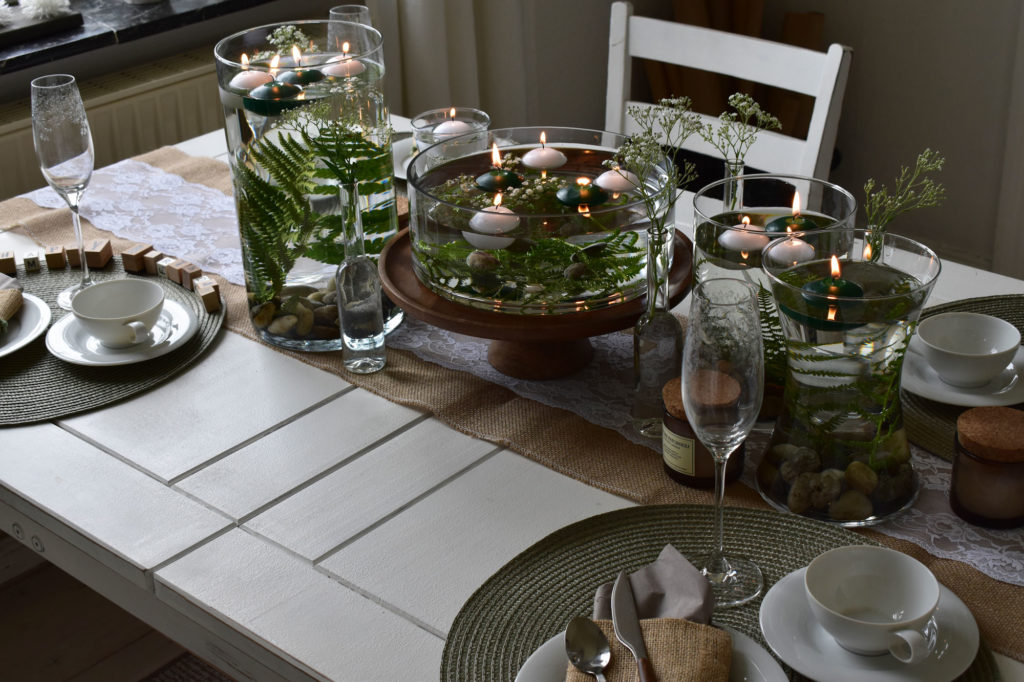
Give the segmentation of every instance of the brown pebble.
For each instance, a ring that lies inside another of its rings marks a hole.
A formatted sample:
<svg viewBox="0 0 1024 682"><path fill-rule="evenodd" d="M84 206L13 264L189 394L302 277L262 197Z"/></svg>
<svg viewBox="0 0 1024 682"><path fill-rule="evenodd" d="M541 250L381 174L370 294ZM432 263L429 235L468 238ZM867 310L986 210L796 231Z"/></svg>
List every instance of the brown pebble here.
<svg viewBox="0 0 1024 682"><path fill-rule="evenodd" d="M1024 462L1024 411L1008 407L991 406L973 408L965 411L957 418L957 432L961 445L968 451L981 458L999 462Z"/></svg>

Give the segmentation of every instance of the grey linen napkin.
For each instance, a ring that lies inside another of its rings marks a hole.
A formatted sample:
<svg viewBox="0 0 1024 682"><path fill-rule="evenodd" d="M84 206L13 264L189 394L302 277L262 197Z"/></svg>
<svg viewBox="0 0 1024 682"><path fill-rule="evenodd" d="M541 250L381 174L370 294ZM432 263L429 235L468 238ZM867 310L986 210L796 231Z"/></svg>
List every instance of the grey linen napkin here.
<svg viewBox="0 0 1024 682"><path fill-rule="evenodd" d="M0 290L12 288L23 292L23 287L17 279L2 273L0 273Z"/></svg>
<svg viewBox="0 0 1024 682"><path fill-rule="evenodd" d="M714 601L708 581L673 545L666 545L654 562L628 575L640 619L665 618L679 618L706 625L710 623ZM594 605L594 620L611 620L611 595L613 583L608 581L596 590Z"/></svg>

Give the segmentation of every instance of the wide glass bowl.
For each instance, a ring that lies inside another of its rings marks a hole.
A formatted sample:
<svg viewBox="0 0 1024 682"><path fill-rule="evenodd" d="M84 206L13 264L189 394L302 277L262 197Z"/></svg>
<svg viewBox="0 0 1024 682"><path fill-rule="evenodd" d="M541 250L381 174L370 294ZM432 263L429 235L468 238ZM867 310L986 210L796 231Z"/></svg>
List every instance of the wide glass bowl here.
<svg viewBox="0 0 1024 682"><path fill-rule="evenodd" d="M647 230L650 218L634 187L603 174L625 137L606 131L552 127L522 127L499 129L447 139L422 151L410 164L408 174L413 267L420 282L445 299L476 308L514 314L551 315L601 309L639 298L646 292ZM652 195L663 185L665 176L643 178ZM655 213L663 219L669 206L658 204ZM487 180L503 174L505 179Z"/></svg>

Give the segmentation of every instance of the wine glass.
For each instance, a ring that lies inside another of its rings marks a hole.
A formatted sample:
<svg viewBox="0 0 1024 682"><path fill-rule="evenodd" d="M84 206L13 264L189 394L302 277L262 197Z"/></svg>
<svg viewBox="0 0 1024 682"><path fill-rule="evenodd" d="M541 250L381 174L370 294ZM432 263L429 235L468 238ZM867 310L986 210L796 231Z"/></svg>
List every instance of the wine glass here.
<svg viewBox="0 0 1024 682"><path fill-rule="evenodd" d="M66 289L58 295L57 302L62 309L71 310L71 298L79 291L93 283L85 258L79 211L79 203L92 174L94 163L94 149L88 120L74 75L57 74L36 78L31 83L31 104L33 135L35 150L43 175L48 183L68 204L72 213L75 235L82 268L82 281Z"/></svg>
<svg viewBox="0 0 1024 682"><path fill-rule="evenodd" d="M757 596L763 588L763 577L758 566L748 559L723 556L723 502L727 459L736 450L749 434L761 407L764 377L762 343L756 290L753 285L738 279L716 278L702 281L693 290L682 365L682 396L688 420L698 438L712 454L715 467L714 540L710 553L696 562L710 582L717 608L741 604Z"/></svg>

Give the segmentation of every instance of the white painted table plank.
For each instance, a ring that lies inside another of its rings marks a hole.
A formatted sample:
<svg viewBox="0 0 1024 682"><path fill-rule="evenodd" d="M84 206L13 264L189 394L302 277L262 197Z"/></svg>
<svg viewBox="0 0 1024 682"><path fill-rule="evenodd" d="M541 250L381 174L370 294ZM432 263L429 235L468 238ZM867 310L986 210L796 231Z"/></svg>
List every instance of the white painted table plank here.
<svg viewBox="0 0 1024 682"><path fill-rule="evenodd" d="M355 389L291 423L180 481L179 487L232 516L236 521L280 497L420 417L421 412L391 403L362 389Z"/></svg>
<svg viewBox="0 0 1024 682"><path fill-rule="evenodd" d="M321 562L320 566L339 578L392 603L445 634L464 602L490 575L530 545L559 528L592 515L630 506L631 502L555 473L514 453L505 450L486 461Z"/></svg>
<svg viewBox="0 0 1024 682"><path fill-rule="evenodd" d="M185 473L338 392L351 386L345 381L231 332L223 331L204 357L170 381L116 405L61 420L70 428L102 444L166 482Z"/></svg>
<svg viewBox="0 0 1024 682"><path fill-rule="evenodd" d="M241 631L274 652L329 680L354 681L436 680L444 641L387 609L313 569L309 563L242 530L236 528L157 572L157 595L164 599L174 599L171 591ZM202 621L209 617L197 610L193 616Z"/></svg>
<svg viewBox="0 0 1024 682"><path fill-rule="evenodd" d="M141 574L229 526L230 520L61 429L49 424L42 424L3 429L3 446L0 450L0 495L16 508L22 506L10 497L9 490L83 535L103 550L92 550L94 555L107 551L136 568L141 582Z"/></svg>
<svg viewBox="0 0 1024 682"><path fill-rule="evenodd" d="M246 527L275 541L313 561L394 512L496 449L494 445L459 433L432 419L419 424L353 461L249 521Z"/></svg>

